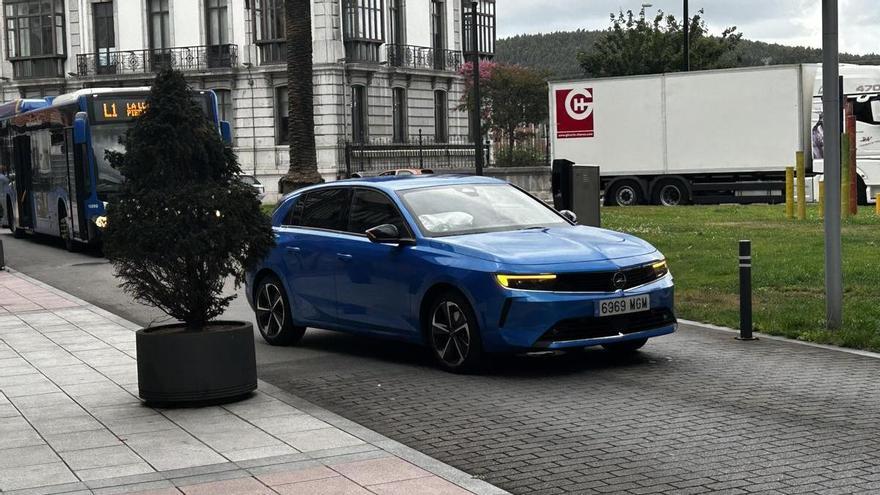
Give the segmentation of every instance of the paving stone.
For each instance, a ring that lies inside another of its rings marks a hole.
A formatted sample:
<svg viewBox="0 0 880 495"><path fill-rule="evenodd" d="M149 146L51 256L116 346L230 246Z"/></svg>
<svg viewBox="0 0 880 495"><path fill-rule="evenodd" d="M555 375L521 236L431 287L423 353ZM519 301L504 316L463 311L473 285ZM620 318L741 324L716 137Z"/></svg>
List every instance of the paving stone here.
<svg viewBox="0 0 880 495"><path fill-rule="evenodd" d="M186 486L180 486L179 489L187 495L209 495L224 494L247 495L268 495L276 493L255 479L249 477L247 478L242 478L218 481Z"/></svg>
<svg viewBox="0 0 880 495"><path fill-rule="evenodd" d="M59 458L58 462L36 465L27 465L10 468L0 468L0 490L4 491L45 486L60 485L67 483L72 483L78 481L76 477Z"/></svg>
<svg viewBox="0 0 880 495"><path fill-rule="evenodd" d="M60 462L61 460L49 446L44 444L30 446L14 447L0 450L0 470L25 466L30 466Z"/></svg>
<svg viewBox="0 0 880 495"><path fill-rule="evenodd" d="M369 490L379 495L408 495L416 493L422 495L467 495L471 493L441 478L434 476L430 477L406 480L377 485L370 486ZM537 490L531 493L541 493Z"/></svg>
<svg viewBox="0 0 880 495"><path fill-rule="evenodd" d="M162 471L215 464L228 461L198 440L175 426L176 429L124 435L124 441L130 448L158 470Z"/></svg>
<svg viewBox="0 0 880 495"><path fill-rule="evenodd" d="M71 469L78 472L84 470L105 467L136 464L144 461L141 458L125 445L116 445L114 446L93 448L89 449L65 451L59 454ZM121 475L106 477L117 477Z"/></svg>
<svg viewBox="0 0 880 495"><path fill-rule="evenodd" d="M306 452L353 446L364 444L363 441L343 431L333 428L326 428L324 429L285 433L277 435L278 438L301 452Z"/></svg>
<svg viewBox="0 0 880 495"><path fill-rule="evenodd" d="M109 466L104 465L97 467L75 470L76 475L84 481L105 479L106 478L114 478L154 472L153 468L143 461L130 464L113 465Z"/></svg>
<svg viewBox="0 0 880 495"><path fill-rule="evenodd" d="M291 484L275 486L273 489L282 495L299 495L303 494L316 495L371 495L371 492L359 486L355 483L341 476L340 477L328 478Z"/></svg>
<svg viewBox="0 0 880 495"><path fill-rule="evenodd" d="M392 458L377 459L338 464L330 464L329 467L335 471L363 486L374 485L430 476L430 473L411 464L401 459L392 457Z"/></svg>
<svg viewBox="0 0 880 495"><path fill-rule="evenodd" d="M285 469L257 474L256 478L270 487L274 486L328 478L338 476L338 473L325 466L313 466L300 469Z"/></svg>
<svg viewBox="0 0 880 495"><path fill-rule="evenodd" d="M104 447L122 446L123 445L119 438L107 430L96 430L94 431L74 432L46 435L46 442L57 452L92 449Z"/></svg>

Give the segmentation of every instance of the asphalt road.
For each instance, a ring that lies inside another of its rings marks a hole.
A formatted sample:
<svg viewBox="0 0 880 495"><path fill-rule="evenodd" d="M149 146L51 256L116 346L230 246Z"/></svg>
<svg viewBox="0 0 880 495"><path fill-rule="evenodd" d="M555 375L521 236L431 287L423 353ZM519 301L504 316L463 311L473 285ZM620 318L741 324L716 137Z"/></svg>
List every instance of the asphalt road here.
<svg viewBox="0 0 880 495"><path fill-rule="evenodd" d="M257 340L260 378L514 493L880 493L880 384L880 360L778 341L739 342L726 333L683 326L675 335L654 339L639 355L621 359L595 349L552 358L499 358L483 376L456 376L436 370L419 347L311 330L298 348L271 348ZM132 302L117 288L110 266L96 254L68 254L58 244L16 239L1 234L9 266L142 324L160 315ZM225 318L251 319L246 303L237 299Z"/></svg>

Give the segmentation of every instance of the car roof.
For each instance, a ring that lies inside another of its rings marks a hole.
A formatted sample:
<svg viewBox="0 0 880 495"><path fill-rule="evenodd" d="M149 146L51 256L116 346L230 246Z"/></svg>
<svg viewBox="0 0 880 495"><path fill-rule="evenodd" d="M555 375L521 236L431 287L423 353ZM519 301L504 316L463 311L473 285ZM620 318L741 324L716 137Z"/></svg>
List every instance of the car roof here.
<svg viewBox="0 0 880 495"><path fill-rule="evenodd" d="M471 184L506 184L505 181L489 177L469 175L406 175L384 176L341 180L310 187L296 192L299 193L310 189L344 185L349 186L355 186L360 185L373 187L387 191L395 191L448 185Z"/></svg>

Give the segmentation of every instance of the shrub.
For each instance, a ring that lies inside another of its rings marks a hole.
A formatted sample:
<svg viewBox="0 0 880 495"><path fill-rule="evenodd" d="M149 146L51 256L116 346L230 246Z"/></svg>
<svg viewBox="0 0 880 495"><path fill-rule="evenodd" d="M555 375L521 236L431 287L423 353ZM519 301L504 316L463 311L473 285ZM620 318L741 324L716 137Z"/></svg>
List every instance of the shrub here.
<svg viewBox="0 0 880 495"><path fill-rule="evenodd" d="M126 177L120 199L108 206L108 224L105 232L104 251L123 281L121 287L138 301L159 308L170 316L185 323L188 330L198 330L222 313L235 296L223 296L224 281L231 276L238 288L243 280L244 271L266 255L273 243L273 236L268 218L262 214L254 189L234 178L240 171L236 156L222 141L216 128L205 116L193 99L193 94L180 72L166 71L157 76L148 99L148 109L124 136L125 153L109 153L110 163Z"/></svg>
<svg viewBox="0 0 880 495"><path fill-rule="evenodd" d="M495 160L497 166L508 167L528 167L541 166L545 164L546 158L541 150L529 147L513 148L508 148L504 147L496 152Z"/></svg>

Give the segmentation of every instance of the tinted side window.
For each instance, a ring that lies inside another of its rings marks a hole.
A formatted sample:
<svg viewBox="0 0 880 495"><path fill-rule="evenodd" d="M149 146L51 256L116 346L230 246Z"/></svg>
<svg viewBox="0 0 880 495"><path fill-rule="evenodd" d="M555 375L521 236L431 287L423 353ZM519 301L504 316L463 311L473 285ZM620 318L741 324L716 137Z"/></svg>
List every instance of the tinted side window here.
<svg viewBox="0 0 880 495"><path fill-rule="evenodd" d="M325 189L308 193L302 198L298 200L293 210L293 225L331 230L344 231L346 227L347 213L350 191L346 189Z"/></svg>
<svg viewBox="0 0 880 495"><path fill-rule="evenodd" d="M384 224L391 224L396 226L401 235L408 235L409 231L404 220L391 200L384 194L377 191L362 189L355 189L350 216L349 231L353 233L362 234L369 229Z"/></svg>

